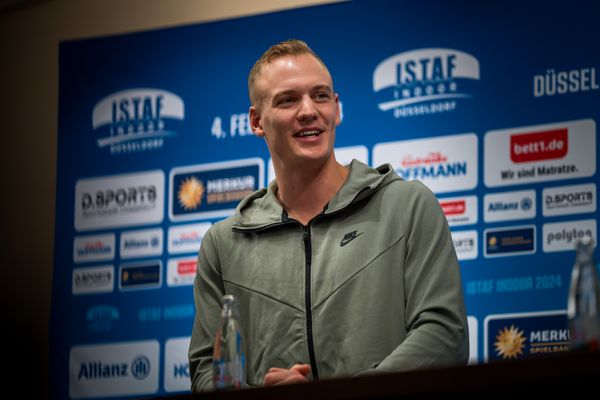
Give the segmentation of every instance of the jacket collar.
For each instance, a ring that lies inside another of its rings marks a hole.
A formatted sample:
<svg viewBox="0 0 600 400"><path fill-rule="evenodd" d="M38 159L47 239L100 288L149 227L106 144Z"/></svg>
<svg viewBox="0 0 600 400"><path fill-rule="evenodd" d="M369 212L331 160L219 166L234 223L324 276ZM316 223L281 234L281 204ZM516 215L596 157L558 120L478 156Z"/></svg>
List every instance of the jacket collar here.
<svg viewBox="0 0 600 400"><path fill-rule="evenodd" d="M338 192L329 202L323 212L325 216L342 210L353 203L369 197L386 185L393 181L402 179L394 171L390 164L385 164L373 169L357 160L353 160L349 166L350 171L344 183ZM242 200L236 208L235 219L233 226L234 230L249 231L259 230L290 222L281 204L276 196L277 186L276 180L272 180L268 186L253 193Z"/></svg>

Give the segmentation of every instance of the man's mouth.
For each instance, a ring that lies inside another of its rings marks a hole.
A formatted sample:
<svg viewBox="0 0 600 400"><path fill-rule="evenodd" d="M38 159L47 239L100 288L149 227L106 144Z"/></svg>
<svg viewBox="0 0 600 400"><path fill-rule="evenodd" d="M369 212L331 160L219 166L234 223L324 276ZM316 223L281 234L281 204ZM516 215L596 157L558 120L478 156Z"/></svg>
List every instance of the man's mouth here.
<svg viewBox="0 0 600 400"><path fill-rule="evenodd" d="M299 132L294 135L294 137L304 137L317 136L321 134L323 132L320 130L315 129L313 130L307 130Z"/></svg>

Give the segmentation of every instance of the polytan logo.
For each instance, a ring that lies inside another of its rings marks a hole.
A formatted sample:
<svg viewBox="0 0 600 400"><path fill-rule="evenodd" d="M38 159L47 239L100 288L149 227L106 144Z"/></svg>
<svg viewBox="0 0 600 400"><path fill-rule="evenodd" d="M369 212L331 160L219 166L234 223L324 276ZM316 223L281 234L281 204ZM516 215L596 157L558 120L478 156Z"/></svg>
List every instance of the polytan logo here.
<svg viewBox="0 0 600 400"><path fill-rule="evenodd" d="M585 213L591 213L596 211L596 184L592 183L591 184L575 185L556 187L544 189L542 193L543 205L543 215L548 216L567 215Z"/></svg>
<svg viewBox="0 0 600 400"><path fill-rule="evenodd" d="M213 218L229 216L233 213L239 201L260 188L264 179L264 162L260 157L240 160L173 168L170 175L169 213L172 221L183 221L204 218Z"/></svg>
<svg viewBox="0 0 600 400"><path fill-rule="evenodd" d="M575 241L586 236L591 237L596 244L596 219L588 219L586 220L572 221L567 222L549 223L543 225L543 252L575 251Z"/></svg>
<svg viewBox="0 0 600 400"><path fill-rule="evenodd" d="M164 387L167 392L190 391L190 377L188 355L188 351L190 344L190 337L176 338L168 339L165 344L164 379Z"/></svg>
<svg viewBox="0 0 600 400"><path fill-rule="evenodd" d="M175 137L178 127L177 122L184 120L184 104L181 98L174 94L165 90L149 88L135 88L112 93L96 103L92 115L92 124L98 147L110 149L110 154L122 154L159 149L163 147L165 138Z"/></svg>
<svg viewBox="0 0 600 400"><path fill-rule="evenodd" d="M478 235L476 230L468 230L466 231L452 231L451 234L454 247L458 260L472 260L478 258Z"/></svg>
<svg viewBox="0 0 600 400"><path fill-rule="evenodd" d="M519 191L488 194L484 196L484 222L492 222L534 218L536 214L535 190L527 190L525 191Z"/></svg>
<svg viewBox="0 0 600 400"><path fill-rule="evenodd" d="M120 247L120 258L130 258L156 256L162 255L163 249L163 231L160 227L159 228L151 229L131 231L126 231L121 234Z"/></svg>
<svg viewBox="0 0 600 400"><path fill-rule="evenodd" d="M434 114L456 110L458 101L472 97L473 83L480 79L480 69L478 60L470 54L455 49L437 48L426 48L399 53L384 60L376 67L373 76L373 88L379 99L379 110L384 111L393 110L393 115L397 118Z"/></svg>
<svg viewBox="0 0 600 400"><path fill-rule="evenodd" d="M484 179L486 186L493 187L578 178L593 176L596 170L596 123L591 119L586 119L543 125L522 127L491 131L486 134L484 140Z"/></svg>
<svg viewBox="0 0 600 400"><path fill-rule="evenodd" d="M485 362L492 361L529 358L548 355L552 353L570 351L570 338L568 328L566 312L562 309L542 312L488 315L484 322L484 356Z"/></svg>
<svg viewBox="0 0 600 400"><path fill-rule="evenodd" d="M162 222L164 209L164 173L160 170L80 179L76 182L75 193L75 228L79 231L95 229L149 224Z"/></svg>
<svg viewBox="0 0 600 400"><path fill-rule="evenodd" d="M70 352L69 367L69 393L71 398L84 398L150 394L154 393L158 390L159 364L159 344L156 340L146 341L108 344L73 346Z"/></svg>
<svg viewBox="0 0 600 400"><path fill-rule="evenodd" d="M407 180L420 180L435 193L440 193L473 189L477 186L478 175L477 136L471 133L431 138L375 144L373 151L373 162L375 166L385 163L391 163L397 174Z"/></svg>
<svg viewBox="0 0 600 400"><path fill-rule="evenodd" d="M187 258L171 259L168 261L167 282L167 286L179 286L192 285L196 274L197 264L197 257L189 257Z"/></svg>
<svg viewBox="0 0 600 400"><path fill-rule="evenodd" d="M465 197L442 198L438 200L448 222L449 226L458 226L471 224L475 224L478 219L477 196L463 196Z"/></svg>
<svg viewBox="0 0 600 400"><path fill-rule="evenodd" d="M115 234L103 234L105 235L81 236L74 237L73 256L74 263L78 263L96 261L112 260L115 255Z"/></svg>
<svg viewBox="0 0 600 400"><path fill-rule="evenodd" d="M102 266L79 268L74 268L72 276L72 294L77 295L85 294L104 293L112 292L114 285L114 266L110 265Z"/></svg>
<svg viewBox="0 0 600 400"><path fill-rule="evenodd" d="M193 253L197 253L200 247L201 242L204 236L212 224L209 222L205 223L173 226L169 228L168 235L168 250L170 254Z"/></svg>

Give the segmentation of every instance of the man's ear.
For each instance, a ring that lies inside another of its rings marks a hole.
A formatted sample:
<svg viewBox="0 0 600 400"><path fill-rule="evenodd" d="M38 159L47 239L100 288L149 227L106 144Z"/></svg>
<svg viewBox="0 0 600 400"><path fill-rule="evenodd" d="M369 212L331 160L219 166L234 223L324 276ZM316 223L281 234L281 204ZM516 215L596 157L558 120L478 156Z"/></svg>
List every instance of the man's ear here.
<svg viewBox="0 0 600 400"><path fill-rule="evenodd" d="M251 106L249 110L249 116L250 126L255 135L259 137L263 137L264 135L264 131L262 126L262 122L260 113L256 106Z"/></svg>

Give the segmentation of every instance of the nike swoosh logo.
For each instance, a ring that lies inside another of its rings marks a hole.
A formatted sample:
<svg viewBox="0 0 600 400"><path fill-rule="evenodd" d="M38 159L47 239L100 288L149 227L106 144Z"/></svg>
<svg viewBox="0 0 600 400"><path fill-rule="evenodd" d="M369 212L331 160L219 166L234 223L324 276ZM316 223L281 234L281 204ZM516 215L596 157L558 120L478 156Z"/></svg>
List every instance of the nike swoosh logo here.
<svg viewBox="0 0 600 400"><path fill-rule="evenodd" d="M359 236L363 234L363 232L357 233L357 231L353 231L348 233L342 238L342 239L340 242L340 247L343 247Z"/></svg>

